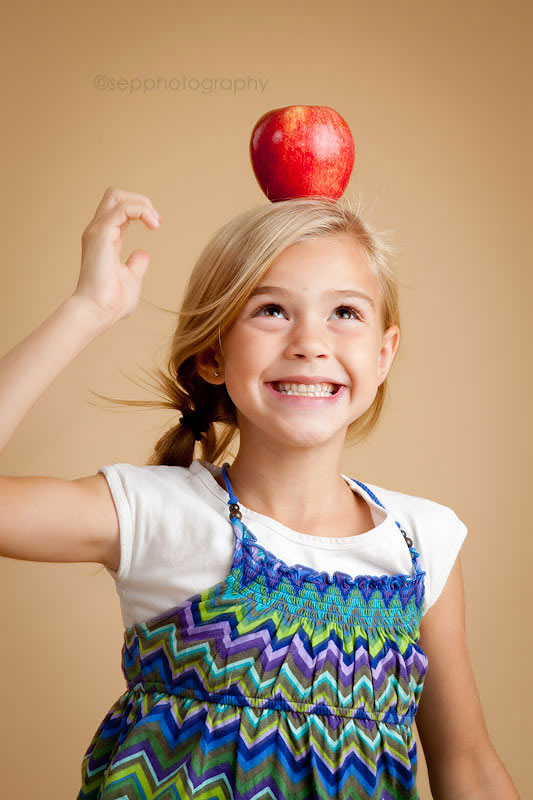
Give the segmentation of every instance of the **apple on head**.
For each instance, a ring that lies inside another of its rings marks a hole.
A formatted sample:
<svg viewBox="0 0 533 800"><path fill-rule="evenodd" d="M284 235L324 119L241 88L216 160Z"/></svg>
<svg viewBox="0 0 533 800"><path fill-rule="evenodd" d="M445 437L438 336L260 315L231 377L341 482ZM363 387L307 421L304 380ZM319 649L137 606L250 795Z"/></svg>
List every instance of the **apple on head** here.
<svg viewBox="0 0 533 800"><path fill-rule="evenodd" d="M338 112L327 106L294 105L271 110L262 115L253 128L250 143L250 154L253 170L260 187L269 200L273 202L299 197L321 196L336 200L342 195L347 185L353 168L355 151L353 138L349 126Z"/></svg>

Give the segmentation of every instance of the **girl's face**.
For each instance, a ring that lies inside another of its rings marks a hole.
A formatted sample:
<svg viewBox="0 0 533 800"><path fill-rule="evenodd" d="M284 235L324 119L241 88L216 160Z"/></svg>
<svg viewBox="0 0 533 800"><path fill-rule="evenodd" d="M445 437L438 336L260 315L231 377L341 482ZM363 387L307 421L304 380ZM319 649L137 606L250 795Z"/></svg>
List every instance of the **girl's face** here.
<svg viewBox="0 0 533 800"><path fill-rule="evenodd" d="M363 260L354 237L343 233L330 238L316 237L289 247L274 262L223 339L223 359L219 354L218 363L228 392L237 409L241 440L248 434L255 438L259 433L276 441L274 446L295 447L316 446L337 438L342 448L347 427L371 406L379 384L386 378L399 343L399 330L396 326L383 333L381 326L381 301L378 281ZM343 385L341 392L334 402L309 401L304 405L288 402L271 390L269 382L289 379L294 376L304 376Z"/></svg>

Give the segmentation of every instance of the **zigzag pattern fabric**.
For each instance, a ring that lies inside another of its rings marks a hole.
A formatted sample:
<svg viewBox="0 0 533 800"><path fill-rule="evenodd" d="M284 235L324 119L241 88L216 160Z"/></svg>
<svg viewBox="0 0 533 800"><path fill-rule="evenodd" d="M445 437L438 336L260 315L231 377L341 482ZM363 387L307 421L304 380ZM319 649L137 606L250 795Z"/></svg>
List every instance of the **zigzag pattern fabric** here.
<svg viewBox="0 0 533 800"><path fill-rule="evenodd" d="M121 665L128 687L104 717L83 758L82 785L77 800L282 800L416 800L417 746L412 727L428 666L428 659L418 643L425 577L418 553L406 537L414 569L412 575L377 576L319 572L301 565L289 566L260 545L242 521L224 466L223 474L229 492L235 541L232 565L226 579L160 615L125 630ZM369 488L358 482L381 506Z"/></svg>

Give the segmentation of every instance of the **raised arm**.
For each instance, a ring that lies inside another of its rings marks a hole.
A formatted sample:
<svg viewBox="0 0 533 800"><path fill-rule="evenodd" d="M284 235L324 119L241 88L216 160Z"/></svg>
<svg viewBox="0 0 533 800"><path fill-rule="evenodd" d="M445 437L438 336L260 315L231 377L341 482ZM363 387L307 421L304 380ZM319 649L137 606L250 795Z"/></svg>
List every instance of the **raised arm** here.
<svg viewBox="0 0 533 800"><path fill-rule="evenodd" d="M123 265L120 260L123 233L131 219L140 219L151 228L159 227L158 216L150 200L143 195L109 187L104 194L94 216L82 234L82 262L77 286L72 296L67 299L37 328L0 360L0 455L4 450L18 427L37 400L62 370L94 339L118 321L134 313L139 301L143 277L149 264L149 253L140 250L134 251ZM20 477L0 476L0 556L40 561L98 561L116 569L119 556L118 521L112 498L103 475L99 474L71 481L48 477Z"/></svg>
<svg viewBox="0 0 533 800"><path fill-rule="evenodd" d="M118 321L134 312L139 302L142 279L149 264L149 255L144 251L134 251L124 266L119 260L123 233L131 219L141 218L149 227L158 228L157 213L147 197L110 187L106 190L93 218L82 234L82 262L77 286L72 296L67 298L46 320L0 360L0 454L3 452L22 421L38 399L60 373L88 344Z"/></svg>

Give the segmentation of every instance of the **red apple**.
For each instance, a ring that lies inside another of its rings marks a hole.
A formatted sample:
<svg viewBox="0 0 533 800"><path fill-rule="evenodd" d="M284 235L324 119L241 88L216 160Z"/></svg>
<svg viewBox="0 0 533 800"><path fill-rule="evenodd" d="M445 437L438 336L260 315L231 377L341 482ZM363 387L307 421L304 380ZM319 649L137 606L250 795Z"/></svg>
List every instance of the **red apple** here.
<svg viewBox="0 0 533 800"><path fill-rule="evenodd" d="M318 195L337 200L343 193L347 185L353 168L355 151L353 138L349 126L338 112L327 106L294 105L268 111L255 123L250 142L250 156L255 176L262 190L269 200L273 202L292 198Z"/></svg>

